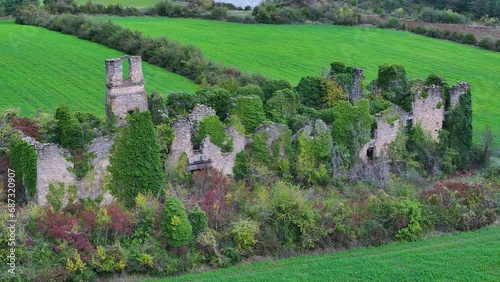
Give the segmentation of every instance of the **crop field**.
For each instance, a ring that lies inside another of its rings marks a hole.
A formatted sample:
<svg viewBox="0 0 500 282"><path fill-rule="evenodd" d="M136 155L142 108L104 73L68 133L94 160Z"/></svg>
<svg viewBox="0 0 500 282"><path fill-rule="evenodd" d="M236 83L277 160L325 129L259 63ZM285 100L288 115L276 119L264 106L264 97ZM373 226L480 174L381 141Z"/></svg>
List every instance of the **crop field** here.
<svg viewBox="0 0 500 282"><path fill-rule="evenodd" d="M498 109L500 93L500 54L447 41L433 39L409 33L372 28L335 26L329 25L252 25L192 19L148 18L114 18L98 18L102 20L111 20L117 24L139 30L149 36L163 36L187 44L192 44L200 48L207 57L215 61L236 67L245 72L257 72L274 79L284 79L296 85L303 76L311 75L316 76L328 70L330 62L340 61L346 64L362 67L368 83L377 76L378 66L385 63L404 65L411 79L424 79L428 74L435 73L445 77L450 84L460 81L469 81L472 85L474 120L474 131L477 140L482 133L484 126L489 124L495 134L500 134L500 113ZM496 143L500 146L500 136Z"/></svg>
<svg viewBox="0 0 500 282"><path fill-rule="evenodd" d="M198 273L160 280L164 282L185 281L292 281L438 281L500 281L500 226L486 228L478 231L443 236L411 243L396 243L378 247L365 248L339 252L331 254L309 255L274 261L256 263L208 272Z"/></svg>
<svg viewBox="0 0 500 282"><path fill-rule="evenodd" d="M97 44L59 33L37 27L17 25L12 21L0 21L0 112L5 109L17 107L21 109L21 114L31 116L39 109L46 112L52 111L59 105L64 103L74 110L90 112L103 117L105 113L104 101L106 91L105 84L105 59L119 57L122 53ZM160 68L144 63L143 68L146 84L146 90L150 94L154 91L167 94L171 91L182 91L195 92L196 85L191 81L181 76L166 71Z"/></svg>

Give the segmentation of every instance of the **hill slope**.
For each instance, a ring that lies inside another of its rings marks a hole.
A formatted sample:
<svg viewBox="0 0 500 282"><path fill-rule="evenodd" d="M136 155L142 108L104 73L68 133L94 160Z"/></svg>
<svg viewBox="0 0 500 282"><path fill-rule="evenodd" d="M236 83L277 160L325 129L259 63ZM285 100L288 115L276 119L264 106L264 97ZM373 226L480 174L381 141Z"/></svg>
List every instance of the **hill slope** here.
<svg viewBox="0 0 500 282"><path fill-rule="evenodd" d="M252 25L191 19L147 18L98 18L103 21L109 19L118 24L143 31L146 35L155 36L166 35L168 38L199 47L208 58L236 67L245 72L257 72L276 79L285 79L296 85L301 77L309 75L320 75L322 71L328 70L330 62L340 61L346 64L362 67L368 82L376 77L379 65L386 63L404 65L411 78L424 79L427 75L434 73L446 77L450 84L460 81L469 81L472 85L475 136L480 136L485 125L489 123L496 134L500 134L500 113L497 109L499 104L500 86L498 79L500 75L500 54L442 40L438 40L403 32L371 28L324 25Z"/></svg>
<svg viewBox="0 0 500 282"><path fill-rule="evenodd" d="M482 229L478 231L444 236L411 243L396 243L379 247L365 248L330 254L313 255L303 256L274 261L250 264L209 272L186 275L160 281L226 281L230 282L241 281L388 281L500 281L500 226Z"/></svg>
<svg viewBox="0 0 500 282"><path fill-rule="evenodd" d="M39 27L17 25L10 21L0 21L0 112L7 108L20 107L22 115L32 115L39 109L46 111L52 111L59 105L64 103L74 110L90 112L104 117L105 111L104 101L106 92L104 59L118 57L123 53L78 38L47 30ZM154 91L165 93L172 91L185 91L194 92L196 85L191 81L181 76L166 71L158 67L144 63L143 67L146 83L146 89L149 94Z"/></svg>

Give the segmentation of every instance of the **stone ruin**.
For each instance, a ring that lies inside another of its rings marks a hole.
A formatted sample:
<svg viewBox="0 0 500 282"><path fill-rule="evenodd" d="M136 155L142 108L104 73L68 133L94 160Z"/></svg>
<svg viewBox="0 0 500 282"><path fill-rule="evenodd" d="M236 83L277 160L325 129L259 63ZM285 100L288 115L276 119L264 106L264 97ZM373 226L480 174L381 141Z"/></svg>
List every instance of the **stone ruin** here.
<svg viewBox="0 0 500 282"><path fill-rule="evenodd" d="M221 171L225 174L232 174L232 169L234 165L236 154L243 150L248 141L246 137L240 133L232 126L227 127L225 130L226 135L233 139L233 152L223 153L221 148L211 142L208 135L202 141L199 149L195 150L192 143L191 139L194 125L204 118L216 114L213 109L204 105L196 105L187 118L181 119L175 122L172 126L175 135L167 161L168 166L172 168L176 168L182 154L186 153L188 159L187 170L192 171L212 167Z"/></svg>
<svg viewBox="0 0 500 282"><path fill-rule="evenodd" d="M389 144L396 140L398 132L402 126L406 127L419 124L425 132L429 133L432 138L437 141L439 137L439 130L442 128L446 113L445 110L445 102L441 96L441 87L432 85L426 89L426 96L422 90L417 90L414 94L414 100L412 103L412 112L409 113L395 105L384 112L379 114L375 117L377 125L373 138L362 147L359 156L361 160L366 161L375 157L383 157L388 148ZM464 81L456 84L451 88L450 95L450 108L452 109L458 105L460 97L469 91L470 85Z"/></svg>
<svg viewBox="0 0 500 282"><path fill-rule="evenodd" d="M77 194L78 198L95 198L103 193L105 203L112 200L111 194L103 189L110 179L108 170L110 150L114 140L110 137L98 137L85 149L89 152L93 152L96 156L92 164L94 168L83 179L79 179L70 171L74 164L68 160L71 153L55 144L42 144L29 137L22 138L34 147L38 155L37 164L37 193L36 200L38 204L43 205L47 203L46 197L50 184L64 183L66 187L70 185L76 185L78 189ZM441 98L440 87L432 86L427 89L427 96L421 91L416 91L413 103L413 111L409 113L394 105L383 113L376 116L377 128L372 139L363 148L360 153L360 158L365 161L374 157L384 156L389 144L395 140L401 127L418 124L436 140L443 123L446 114L444 110L445 101ZM236 154L243 150L251 140L240 133L231 125L225 129L226 135L233 139L233 152L223 153L221 148L211 142L209 136L204 138L199 149L194 149L191 139L194 125L207 116L215 115L215 111L209 107L202 105L197 105L191 112L189 116L175 122L172 126L175 134L170 153L167 157L167 165L172 168L176 168L182 154L187 153L187 170L191 171L211 167L216 168L226 174L232 174ZM136 110L143 111L148 109L147 95L145 91L140 57L136 56L125 57L106 60L106 97L107 119L114 115L118 118L118 125L126 125L125 119L127 114ZM363 95L360 82L363 77L362 69L354 69L353 76L353 84L349 98L352 103L361 99ZM454 84L450 91L450 107L454 109L459 103L460 97L469 90L470 85L464 82ZM268 142L272 143L281 133L284 129L282 125L274 124L261 127L257 131L265 131L269 137ZM127 80L123 78L123 59L128 59L130 76ZM304 130L311 134L312 126L308 125Z"/></svg>
<svg viewBox="0 0 500 282"><path fill-rule="evenodd" d="M112 198L111 194L107 192L103 194L103 190L105 183L104 179L108 173L106 168L109 163L109 151L114 141L109 137L100 137L95 139L87 146L87 151L94 153L96 156L92 163L94 169L90 172L84 178L79 180L70 170L75 165L67 159L71 156L68 150L60 147L56 144L46 143L41 143L30 137L24 137L23 140L35 148L38 156L37 163L36 202L40 205L44 205L48 202L46 199L50 184L58 185L58 183L63 183L67 189L71 185L77 185L77 198L91 198L95 199L98 195L104 194L104 199L103 203L110 202ZM67 198L63 201L67 204Z"/></svg>
<svg viewBox="0 0 500 282"><path fill-rule="evenodd" d="M363 71L361 68L354 68L353 73L353 81L352 90L348 98L351 103L353 103L358 102L362 97L363 99L363 93L361 85L361 80L364 80Z"/></svg>
<svg viewBox="0 0 500 282"><path fill-rule="evenodd" d="M142 60L140 56L124 56L120 58L107 59L105 62L106 66L106 110L108 122L114 114L117 119L117 125L121 126L125 124L126 115L133 112L137 109L142 112L148 110L148 103L147 94L144 87L144 79L142 71ZM128 59L129 71L129 78L124 78L123 67L124 59Z"/></svg>

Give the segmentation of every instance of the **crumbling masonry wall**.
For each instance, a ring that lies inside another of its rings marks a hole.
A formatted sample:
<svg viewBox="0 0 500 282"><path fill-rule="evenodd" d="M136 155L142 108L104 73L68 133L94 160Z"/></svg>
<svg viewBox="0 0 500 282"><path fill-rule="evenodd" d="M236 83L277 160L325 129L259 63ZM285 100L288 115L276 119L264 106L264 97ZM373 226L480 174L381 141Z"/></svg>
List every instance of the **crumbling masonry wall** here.
<svg viewBox="0 0 500 282"><path fill-rule="evenodd" d="M422 90L417 90L412 105L413 111L409 113L394 105L391 110L385 112L380 114L376 117L377 127L373 139L366 143L360 151L359 156L362 160L367 160L371 152L374 157L382 157L388 149L389 144L395 140L401 127L409 124L416 125L420 125L425 132L429 133L432 138L437 142L439 138L439 132L442 128L445 117L445 102L441 95L441 88L432 84L424 93ZM450 108L452 109L458 105L461 95L468 92L470 87L469 83L461 82L452 86L450 90ZM390 123L387 121L394 121Z"/></svg>
<svg viewBox="0 0 500 282"><path fill-rule="evenodd" d="M107 117L110 121L112 113L118 118L117 123L119 125L124 125L127 113L135 111L137 109L142 112L147 110L148 108L147 94L144 88L144 79L142 71L142 60L140 56L126 56L119 58L109 59L105 61L106 65L106 88L107 86L106 97ZM124 80L123 73L123 59L127 59L129 63L129 78Z"/></svg>
<svg viewBox="0 0 500 282"><path fill-rule="evenodd" d="M103 193L104 198L103 203L111 202L113 196L108 192L103 192L103 187L106 183L105 179L109 174L106 169L109 164L109 151L113 143L113 139L109 137L101 137L97 138L87 147L87 151L93 152L96 156L92 164L94 167L83 179L79 180L70 170L75 165L66 159L71 156L68 150L60 147L56 144L47 143L43 144L30 137L24 137L23 140L27 142L36 149L38 157L37 162L36 202L40 205L47 205L47 196L50 184L58 185L63 182L67 190L70 185L76 185L77 189L77 198L90 198L94 199ZM67 205L67 198L63 199L64 205Z"/></svg>
<svg viewBox="0 0 500 282"><path fill-rule="evenodd" d="M226 174L232 174L232 170L236 154L243 150L247 142L246 137L240 133L232 126L225 129L226 135L233 138L233 152L223 153L221 148L211 142L208 136L203 139L199 150L194 150L191 138L193 127L195 123L210 115L215 115L215 111L209 107L202 105L197 105L191 112L188 118L178 120L172 126L175 136L171 146L170 152L167 158L167 163L169 167L173 169L177 167L181 154L185 152L188 158L188 163L190 164L202 161L210 161L211 167L219 170Z"/></svg>
<svg viewBox="0 0 500 282"><path fill-rule="evenodd" d="M438 140L439 135L439 131L442 127L444 119L445 109L444 101L441 96L441 88L437 86L433 85L427 89L427 97L423 98L423 92L419 91L415 94L415 98L412 105L413 110L413 114L412 116L414 125L420 125L424 131L429 133L434 140Z"/></svg>

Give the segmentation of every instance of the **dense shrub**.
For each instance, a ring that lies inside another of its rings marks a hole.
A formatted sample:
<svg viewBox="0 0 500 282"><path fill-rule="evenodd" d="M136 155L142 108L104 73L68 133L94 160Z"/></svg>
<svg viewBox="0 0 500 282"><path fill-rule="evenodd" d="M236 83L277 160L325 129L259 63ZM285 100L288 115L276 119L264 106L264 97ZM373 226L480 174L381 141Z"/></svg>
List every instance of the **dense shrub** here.
<svg viewBox="0 0 500 282"><path fill-rule="evenodd" d="M257 241L255 238L256 234L259 230L259 226L256 222L249 220L240 220L232 223L232 228L231 233L233 237L237 247L238 251L243 252L248 251L246 252L251 252L253 247Z"/></svg>
<svg viewBox="0 0 500 282"><path fill-rule="evenodd" d="M262 90L264 94L263 101L266 101L271 98L274 93L279 90L288 89L292 89L292 87L289 82L288 82L284 80L272 80L265 82L262 87Z"/></svg>
<svg viewBox="0 0 500 282"><path fill-rule="evenodd" d="M173 17L174 18L185 17L188 13L188 7L185 5L180 3L168 1L169 0L165 0L163 1L159 1L149 13L156 14L159 16Z"/></svg>
<svg viewBox="0 0 500 282"><path fill-rule="evenodd" d="M295 91L288 89L283 89L275 92L272 98L266 101L265 106L266 113L270 120L280 123L286 124L289 118L294 115L297 114L300 106L299 96Z"/></svg>
<svg viewBox="0 0 500 282"><path fill-rule="evenodd" d="M479 46L486 49L491 50L495 50L495 45L493 41L492 37L488 36L484 37L479 41Z"/></svg>
<svg viewBox="0 0 500 282"><path fill-rule="evenodd" d="M8 144L10 153L9 160L11 167L15 172L16 180L23 185L26 190L26 194L30 197L34 197L36 192L37 174L37 160L38 156L36 151L30 144L25 141L21 140L13 140Z"/></svg>
<svg viewBox="0 0 500 282"><path fill-rule="evenodd" d="M233 172L235 179L245 179L249 176L250 172L250 169L248 163L248 157L246 151L243 150L236 154L235 160L233 168Z"/></svg>
<svg viewBox="0 0 500 282"><path fill-rule="evenodd" d="M195 96L189 93L183 92L179 93L172 93L167 97L166 104L168 112L170 117L175 118L179 116L183 117L187 117L191 110L197 103L197 96L201 102L203 100L205 95L199 94ZM208 99L206 99L208 105Z"/></svg>
<svg viewBox="0 0 500 282"><path fill-rule="evenodd" d="M470 91L460 96L459 103L455 108L451 109L449 114L447 115L443 124L443 128L449 133L449 135L446 141L449 147L459 153L457 163L459 169L463 169L471 163L472 149L472 113L471 94Z"/></svg>
<svg viewBox="0 0 500 282"><path fill-rule="evenodd" d="M67 106L63 105L58 108L55 113L54 118L56 123L56 127L57 139L62 147L73 150L83 149L85 145L84 133L79 122L70 111Z"/></svg>
<svg viewBox="0 0 500 282"><path fill-rule="evenodd" d="M199 104L203 104L208 106L215 110L217 115L223 122L227 117L229 111L230 105L230 99L233 95L225 89L209 87L205 87L197 91L194 96L194 100ZM242 87L238 89L245 88Z"/></svg>
<svg viewBox="0 0 500 282"><path fill-rule="evenodd" d="M299 189L301 188L281 181L273 185L270 195L270 218L272 227L275 229L278 239L282 244L292 248L299 246L303 248L308 247L313 247L323 234L322 229L314 213L312 202L307 199L304 192Z"/></svg>
<svg viewBox="0 0 500 282"><path fill-rule="evenodd" d="M477 43L477 40L473 33L466 33L463 38L462 41L463 44L474 45L478 44Z"/></svg>
<svg viewBox="0 0 500 282"><path fill-rule="evenodd" d="M304 183L311 184L324 184L329 181L330 177L329 176L331 161L331 156L333 148L333 139L330 131L325 129L319 131L317 127L323 127L324 123L320 120L315 121L315 128L312 137L308 136L304 131L300 132L297 138L296 144L295 161L294 171L298 180Z"/></svg>
<svg viewBox="0 0 500 282"><path fill-rule="evenodd" d="M144 194L151 193L155 195L159 193L165 182L165 175L160 155L160 149L156 135L156 130L152 122L150 113L149 111L141 113L137 112L127 117L128 126L124 127L121 136L117 137L111 149L110 164L108 168L112 175L111 188L114 195L129 207L133 205L135 201L135 197L140 193Z"/></svg>
<svg viewBox="0 0 500 282"><path fill-rule="evenodd" d="M183 203L177 198L171 197L166 200L164 205L163 224L162 226L164 234L167 240L167 244L172 247L180 247L185 245L189 243L192 239L192 228L188 219Z"/></svg>
<svg viewBox="0 0 500 282"><path fill-rule="evenodd" d="M253 133L258 126L265 120L265 114L262 101L260 97L255 96L251 97L243 96L232 98L232 106L230 111L231 115L234 115L240 118L245 128L245 133L249 134Z"/></svg>
<svg viewBox="0 0 500 282"><path fill-rule="evenodd" d="M299 93L301 103L306 106L311 107L318 109L323 107L323 97L325 97L326 91L322 82L321 78L308 76L302 78L299 83L295 89Z"/></svg>
<svg viewBox="0 0 500 282"><path fill-rule="evenodd" d="M210 14L210 18L212 19L219 20L226 19L228 15L228 9L224 7L215 7L211 10Z"/></svg>
<svg viewBox="0 0 500 282"><path fill-rule="evenodd" d="M388 65L387 64L379 66L377 84L383 95L386 99L394 103L407 111L411 111L412 107L412 99L409 87L409 84L404 67L400 65Z"/></svg>
<svg viewBox="0 0 500 282"><path fill-rule="evenodd" d="M438 10L431 8L426 7L420 12L419 19L425 22L436 23L442 23L463 24L467 23L471 20L466 17L451 10Z"/></svg>
<svg viewBox="0 0 500 282"><path fill-rule="evenodd" d="M361 99L357 106L352 106L348 101L341 101L334 112L333 135L334 139L337 144L348 148L351 159L350 161L352 165L357 159L360 150L363 145L370 140L371 136L372 123L374 122L374 118L370 114L370 105L367 99Z"/></svg>
<svg viewBox="0 0 500 282"><path fill-rule="evenodd" d="M192 228L193 237L196 238L200 235L203 230L208 227L208 219L206 213L198 206L196 206L196 207L190 210L188 214L188 218Z"/></svg>
<svg viewBox="0 0 500 282"><path fill-rule="evenodd" d="M210 136L210 141L214 144L222 148L229 145L230 141L232 143L225 134L224 125L216 115L212 115L204 118L197 124L195 132L193 136L193 142L194 146L199 147L202 141L207 135Z"/></svg>
<svg viewBox="0 0 500 282"><path fill-rule="evenodd" d="M235 95L236 96L257 96L261 98L264 102L266 99L266 98L262 89L260 86L252 84L251 84L240 87L236 90ZM267 81L265 85L269 83Z"/></svg>

